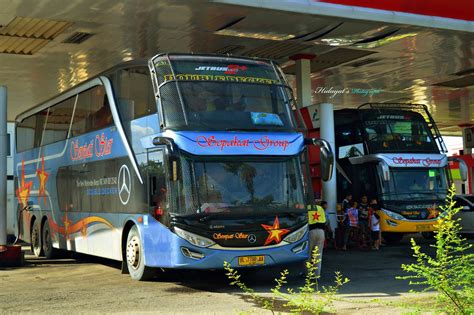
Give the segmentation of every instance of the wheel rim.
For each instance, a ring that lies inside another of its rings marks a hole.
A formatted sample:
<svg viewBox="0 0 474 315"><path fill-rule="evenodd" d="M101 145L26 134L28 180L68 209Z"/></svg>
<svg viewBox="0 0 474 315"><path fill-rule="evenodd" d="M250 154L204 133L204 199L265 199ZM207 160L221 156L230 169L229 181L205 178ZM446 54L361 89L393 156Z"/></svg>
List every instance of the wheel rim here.
<svg viewBox="0 0 474 315"><path fill-rule="evenodd" d="M138 237L137 236L133 236L130 240L127 246L127 261L129 265L130 266L135 270L139 268L140 262L140 242Z"/></svg>

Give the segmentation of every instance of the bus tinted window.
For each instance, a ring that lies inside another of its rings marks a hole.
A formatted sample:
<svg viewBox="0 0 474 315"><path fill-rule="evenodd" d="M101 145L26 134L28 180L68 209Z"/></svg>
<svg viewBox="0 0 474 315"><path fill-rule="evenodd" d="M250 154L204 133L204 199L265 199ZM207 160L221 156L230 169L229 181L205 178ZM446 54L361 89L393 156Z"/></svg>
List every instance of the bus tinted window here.
<svg viewBox="0 0 474 315"><path fill-rule="evenodd" d="M407 111L395 110L385 110L384 112L365 110L361 111L364 127L369 149L375 152L398 152L402 151L421 152L429 152L438 153L439 151L437 146L425 120L419 113Z"/></svg>
<svg viewBox="0 0 474 315"><path fill-rule="evenodd" d="M34 148L36 146L35 143L36 119L36 115L27 118L18 124L16 132L17 138L16 136L17 142L17 152L20 152Z"/></svg>
<svg viewBox="0 0 474 315"><path fill-rule="evenodd" d="M158 118L156 114L157 109L148 68L144 66L137 66L129 68L121 69L113 74L113 81L115 94L123 128L135 154L141 153L145 151L140 139L148 135L159 132L159 127Z"/></svg>
<svg viewBox="0 0 474 315"><path fill-rule="evenodd" d="M78 98L71 131L73 137L109 126L113 121L105 90L103 86L97 86L82 92L78 96Z"/></svg>
<svg viewBox="0 0 474 315"><path fill-rule="evenodd" d="M146 191L139 188L140 184L136 176L132 176L128 187L132 193L127 195L127 192L120 191L118 176L122 167L127 166L128 156L119 158L59 167L56 178L57 184L57 195L59 205L65 205L59 207L58 210L64 212L83 212L88 213L99 212L108 213L112 212L131 213L135 213L146 212L147 206L147 202Z"/></svg>
<svg viewBox="0 0 474 315"><path fill-rule="evenodd" d="M155 69L160 86L159 90L164 119L164 127L175 129L208 130L229 130L230 126L234 130L292 130L294 125L290 115L288 93L273 65L269 62L228 57L201 57L176 56L170 55L171 65L165 57L158 58L155 62Z"/></svg>
<svg viewBox="0 0 474 315"><path fill-rule="evenodd" d="M126 120L130 120L155 113L156 112L156 108L150 76L147 67L134 67L131 68L119 70L118 81L116 88L118 103L122 119Z"/></svg>
<svg viewBox="0 0 474 315"><path fill-rule="evenodd" d="M76 98L75 96L63 101L57 105L50 108L47 116L46 123L42 138L42 145L48 144L66 139L70 124L73 112L74 104Z"/></svg>
<svg viewBox="0 0 474 315"><path fill-rule="evenodd" d="M170 127L179 126L184 120L184 114L178 95L177 87L177 83L172 83L164 85L160 90L161 94L161 103L167 105L163 107L164 124Z"/></svg>

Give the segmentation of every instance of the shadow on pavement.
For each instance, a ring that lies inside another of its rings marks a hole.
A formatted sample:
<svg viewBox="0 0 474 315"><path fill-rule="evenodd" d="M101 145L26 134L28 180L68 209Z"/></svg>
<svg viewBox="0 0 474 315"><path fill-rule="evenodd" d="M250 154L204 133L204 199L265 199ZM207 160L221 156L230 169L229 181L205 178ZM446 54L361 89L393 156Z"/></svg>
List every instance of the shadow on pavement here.
<svg viewBox="0 0 474 315"><path fill-rule="evenodd" d="M414 262L408 236L399 245L382 247L379 251L362 251L350 248L346 251L340 251L332 249L326 249L323 256L322 275L319 282L320 286L327 286L334 283L334 272L339 271L351 281L340 290L341 294L359 295L367 297L375 297L397 296L414 288L408 285L408 281L395 279L396 276L405 275L401 268L402 263L409 263ZM158 276L152 281L177 284L178 286L165 288L164 292L177 293L209 292L222 293L241 293L240 289L230 286L230 281L225 274L224 270L205 271L199 270L168 270L164 272L158 271ZM116 273L120 273L121 262L80 254L66 253L65 258L49 260L32 256L27 254L25 268L33 268L51 265L92 264L100 264L116 269ZM275 284L274 280L279 274L283 267L274 267L272 268L243 269L238 272L242 275L242 281L256 292L267 293ZM295 289L304 285L304 278L298 274L304 269L301 264L290 266L290 275L288 279L288 287ZM424 239L415 235L410 235L416 237L417 243L421 244L424 251L434 252L433 248L429 246L434 241Z"/></svg>
<svg viewBox="0 0 474 315"><path fill-rule="evenodd" d="M410 237L414 237L419 245L420 243L424 251L433 253L434 249L429 246L433 241L424 239L416 235L409 235L399 245L385 246L378 251L363 251L350 248L346 251L328 249L324 251L322 273L319 283L320 287L334 284L335 271L341 272L343 276L349 278L350 282L343 286L340 292L341 294L356 295L375 298L391 296L397 296L415 288L408 285L408 280L399 280L394 277L406 275L401 268L401 264L414 262L409 242ZM242 292L238 288L229 286L230 281L223 271L172 271L173 276L168 279L191 289L212 292ZM275 284L274 280L279 274L283 267L276 267L264 269L248 269L240 270L243 282L257 292L268 292ZM289 268L290 272L287 287L295 289L304 285L304 278L298 274L302 271L302 265L294 265Z"/></svg>

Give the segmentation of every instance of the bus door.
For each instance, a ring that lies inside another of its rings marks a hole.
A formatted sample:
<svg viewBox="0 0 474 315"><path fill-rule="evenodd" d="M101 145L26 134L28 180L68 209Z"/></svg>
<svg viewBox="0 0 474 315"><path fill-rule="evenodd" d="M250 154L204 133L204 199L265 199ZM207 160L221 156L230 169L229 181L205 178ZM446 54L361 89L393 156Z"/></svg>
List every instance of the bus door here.
<svg viewBox="0 0 474 315"><path fill-rule="evenodd" d="M148 202L150 212L154 217L165 225L168 223L169 213L166 212L169 210L169 192L166 173L164 156L165 150L161 148L148 150L147 159L146 172L147 176Z"/></svg>
<svg viewBox="0 0 474 315"><path fill-rule="evenodd" d="M365 163L363 164L353 165L353 174L354 174L352 183L353 195L354 200L359 201L361 197L365 195L369 198L379 197L377 195L377 188L376 167L376 163Z"/></svg>

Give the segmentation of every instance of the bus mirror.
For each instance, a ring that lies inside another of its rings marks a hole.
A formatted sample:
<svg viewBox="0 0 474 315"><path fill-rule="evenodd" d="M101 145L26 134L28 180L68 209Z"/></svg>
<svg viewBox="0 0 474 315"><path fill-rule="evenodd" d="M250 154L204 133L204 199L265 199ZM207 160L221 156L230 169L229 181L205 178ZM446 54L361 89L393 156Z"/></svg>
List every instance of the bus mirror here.
<svg viewBox="0 0 474 315"><path fill-rule="evenodd" d="M464 160L460 160L459 163L460 175L463 182L467 181L468 179L468 168Z"/></svg>
<svg viewBox="0 0 474 315"><path fill-rule="evenodd" d="M153 143L155 146L162 145L166 145L168 148L170 155L175 155L177 151L176 145L173 140L174 139L163 137L156 137L153 139Z"/></svg>
<svg viewBox="0 0 474 315"><path fill-rule="evenodd" d="M304 143L307 144L311 144L320 147L320 155L321 177L323 181L327 181L331 179L334 167L334 155L328 142L322 139L312 138L305 138Z"/></svg>
<svg viewBox="0 0 474 315"><path fill-rule="evenodd" d="M384 161L380 160L382 161L379 161L379 169L380 169L383 181L387 182L390 181L390 172L388 164Z"/></svg>
<svg viewBox="0 0 474 315"><path fill-rule="evenodd" d="M452 162L456 162L459 163L459 169L461 180L464 182L468 180L468 169L467 165L464 160L456 157L450 157L449 156L448 161Z"/></svg>

